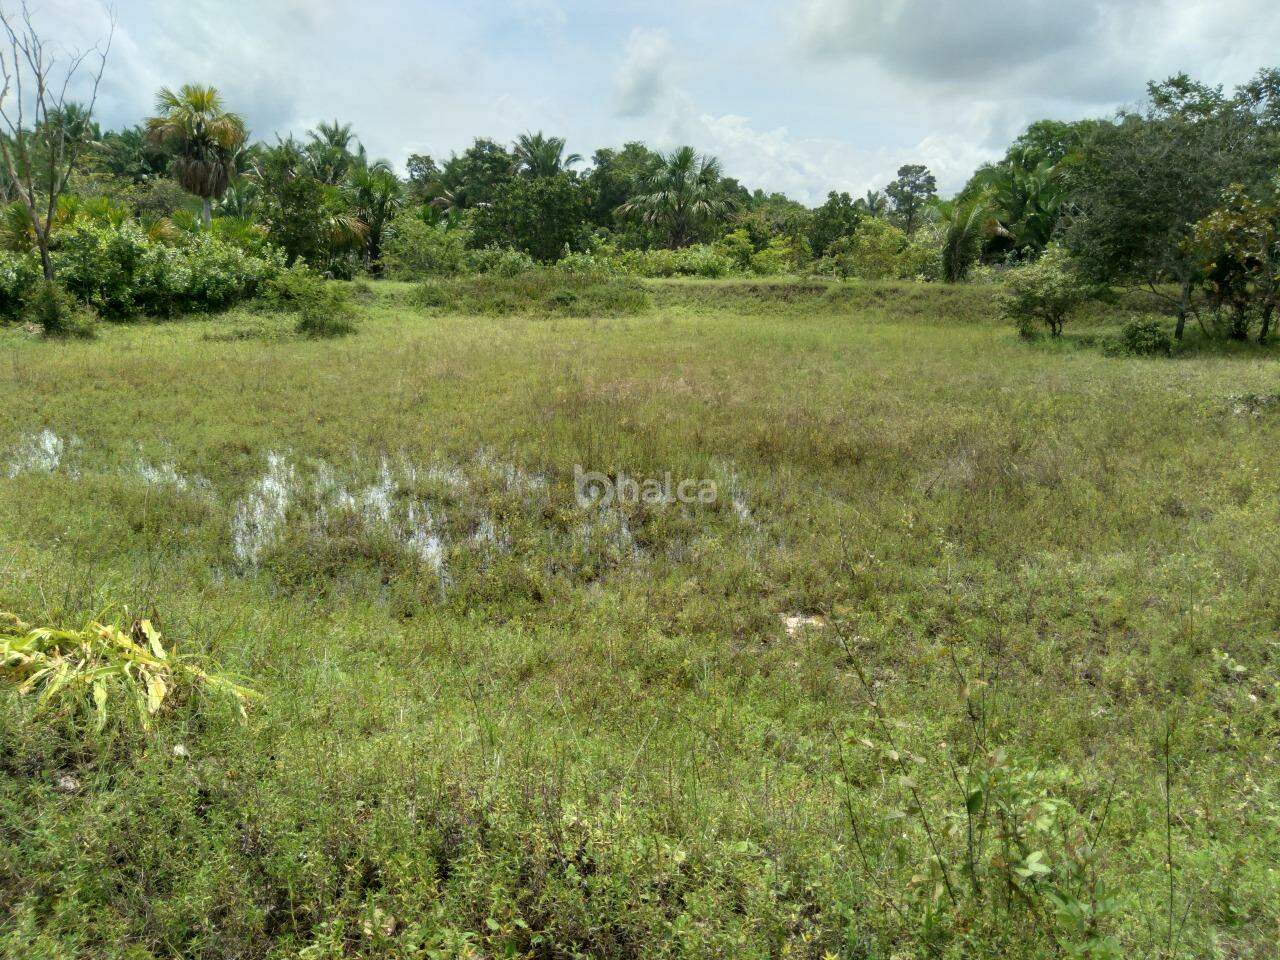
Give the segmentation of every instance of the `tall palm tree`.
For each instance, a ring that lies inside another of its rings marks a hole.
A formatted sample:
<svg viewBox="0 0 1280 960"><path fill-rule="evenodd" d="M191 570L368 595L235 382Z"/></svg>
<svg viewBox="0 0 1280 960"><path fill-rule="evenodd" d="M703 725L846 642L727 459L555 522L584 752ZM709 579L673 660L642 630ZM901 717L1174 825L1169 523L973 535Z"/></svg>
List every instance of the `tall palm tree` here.
<svg viewBox="0 0 1280 960"><path fill-rule="evenodd" d="M148 135L153 143L170 149L174 154L171 170L176 181L185 189L202 199L202 222L207 228L212 222L212 201L222 196L235 173L237 156L243 148L247 137L246 125L239 115L226 111L218 91L210 86L185 84L176 92L163 87L156 98L156 115L146 121Z"/></svg>
<svg viewBox="0 0 1280 960"><path fill-rule="evenodd" d="M377 161L371 164L361 158L353 166L348 176L347 189L353 213L364 228L363 234L367 263L376 270L380 265L382 237L387 223L404 204L404 186L387 161Z"/></svg>
<svg viewBox="0 0 1280 960"><path fill-rule="evenodd" d="M576 153L564 154L566 143L565 138L555 137L547 137L540 131L532 134L526 133L521 135L514 144L513 152L515 159L514 168L516 173L528 177L535 177L553 176L583 161L582 155Z"/></svg>
<svg viewBox="0 0 1280 960"><path fill-rule="evenodd" d="M941 227L943 241L941 264L943 280L949 283L958 283L965 280L980 254L983 241L994 232L995 226L990 199L985 193L967 200L938 201L926 212L926 216Z"/></svg>
<svg viewBox="0 0 1280 960"><path fill-rule="evenodd" d="M356 141L351 124L335 120L331 123L321 122L308 134L309 140L306 149L317 178L330 185L340 183L351 169L355 156L364 156L364 148ZM356 153L351 149L354 142L356 146Z"/></svg>
<svg viewBox="0 0 1280 960"><path fill-rule="evenodd" d="M724 216L734 208L734 201L723 191L719 162L715 157L699 155L691 146L683 146L662 157L662 163L655 171L640 180L637 194L617 209L623 217L633 217L666 234L668 245L672 249L688 244L696 237L698 228L707 222Z"/></svg>

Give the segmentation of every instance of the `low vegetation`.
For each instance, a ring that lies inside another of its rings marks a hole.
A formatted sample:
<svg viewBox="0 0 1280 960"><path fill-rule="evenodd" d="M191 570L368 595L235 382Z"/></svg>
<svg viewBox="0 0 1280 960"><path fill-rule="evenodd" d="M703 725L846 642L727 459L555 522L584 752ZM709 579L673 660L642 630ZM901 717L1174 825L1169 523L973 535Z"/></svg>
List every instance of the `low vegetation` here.
<svg viewBox="0 0 1280 960"><path fill-rule="evenodd" d="M1104 354L1124 323L1175 325L1154 294L1081 307L1060 337L1029 348L997 315L1001 285L687 279L645 281L646 311L576 316L532 297L513 312L418 304L415 283L344 287L360 333L330 350L297 339L290 310L241 307L191 323L112 325L75 350L13 329L1 331L0 399L11 414L0 428L0 605L35 623L85 624L110 602L164 613L167 631L259 692L242 721L233 698L169 694L145 733L95 735L91 697L76 728L10 688L0 695L0 952L23 957L74 949L95 956L803 956L1149 956L1268 955L1275 930L1275 669L1271 522L1277 506L1274 348L1236 343L1186 359ZM712 479L714 503L585 505L575 498L574 465L612 477ZM497 279L459 299L555 290L542 275ZM136 724L137 708L114 693L107 702ZM256 324L280 336L227 336Z"/></svg>

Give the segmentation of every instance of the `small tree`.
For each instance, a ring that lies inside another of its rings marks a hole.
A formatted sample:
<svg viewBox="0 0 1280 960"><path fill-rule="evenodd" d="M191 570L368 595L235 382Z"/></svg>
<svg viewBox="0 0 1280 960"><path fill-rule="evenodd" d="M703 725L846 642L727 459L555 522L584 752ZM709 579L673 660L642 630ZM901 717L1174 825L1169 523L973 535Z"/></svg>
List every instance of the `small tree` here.
<svg viewBox="0 0 1280 960"><path fill-rule="evenodd" d="M0 48L0 116L7 135L0 137L0 155L13 188L29 217L46 282L52 282L54 275L49 241L58 215L59 202L89 136L90 122L114 32L114 21L108 36L91 50L75 53L60 61L34 26L27 4L23 1L18 18L0 10L1 41L8 49ZM90 87L83 105L70 101L71 91L83 68Z"/></svg>
<svg viewBox="0 0 1280 960"><path fill-rule="evenodd" d="M1255 320L1259 323L1258 342L1266 342L1280 296L1280 211L1274 202L1263 203L1252 199L1238 183L1225 192L1222 205L1194 225L1190 244L1203 272L1217 330L1236 340L1246 339Z"/></svg>
<svg viewBox="0 0 1280 960"><path fill-rule="evenodd" d="M1067 319L1088 297L1088 289L1064 249L1057 245L1051 245L1039 260L1010 271L1006 280L1006 290L1001 299L1001 310L1004 317L1014 323L1023 337L1034 337L1040 324L1048 327L1052 337L1059 337Z"/></svg>
<svg viewBox="0 0 1280 960"><path fill-rule="evenodd" d="M848 193L831 191L823 204L814 210L808 233L808 239L815 257L822 257L830 245L839 239L853 234L862 218L862 214Z"/></svg>
<svg viewBox="0 0 1280 960"><path fill-rule="evenodd" d="M472 244L477 247L496 245L515 247L542 261L553 261L568 247L578 246L583 234L583 226L586 216L586 199L580 185L569 173L530 179L516 178L497 187L491 204L476 209L472 225Z"/></svg>

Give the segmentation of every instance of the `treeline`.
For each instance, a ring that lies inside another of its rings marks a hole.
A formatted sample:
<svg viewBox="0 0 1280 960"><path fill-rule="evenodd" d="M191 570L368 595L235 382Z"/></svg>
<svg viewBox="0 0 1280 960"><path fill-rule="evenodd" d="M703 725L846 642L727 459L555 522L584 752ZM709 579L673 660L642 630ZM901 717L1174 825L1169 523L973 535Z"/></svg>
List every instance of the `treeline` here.
<svg viewBox="0 0 1280 960"><path fill-rule="evenodd" d="M1146 104L1108 119L1034 123L952 199L939 198L934 176L923 165L904 165L892 182L859 198L837 191L813 209L777 193L749 189L691 146L662 153L638 142L596 150L588 160L568 151L562 138L529 132L509 145L482 138L450 157L410 156L405 176L366 153L350 123L322 123L304 136L253 142L243 121L210 87L160 91L154 116L132 128L102 131L88 112L71 103L47 114L30 136L34 145L78 144L61 190L50 176L57 212L43 238L11 167L0 178L0 194L7 202L0 228L0 309L17 310L39 268L106 316L217 307L249 294L273 271L298 264L335 279L365 274L407 277L526 268L547 263L649 276L808 273L828 276L963 281L977 268L994 270L1035 261L1054 244L1070 255L1055 258L1078 284L1143 284L1170 300L1180 338L1190 317L1225 337L1268 336L1280 287L1280 70L1267 70L1229 94L1181 75L1149 86Z"/></svg>

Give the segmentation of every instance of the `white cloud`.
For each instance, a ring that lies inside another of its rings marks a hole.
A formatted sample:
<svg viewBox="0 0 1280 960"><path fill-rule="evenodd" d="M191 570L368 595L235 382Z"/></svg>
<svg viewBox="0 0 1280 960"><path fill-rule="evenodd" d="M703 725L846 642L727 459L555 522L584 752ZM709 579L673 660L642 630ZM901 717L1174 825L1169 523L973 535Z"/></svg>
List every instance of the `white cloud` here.
<svg viewBox="0 0 1280 960"><path fill-rule="evenodd" d="M1232 86L1278 60L1280 7L1274 0L717 0L692 0L681 6L618 0L194 0L41 0L37 12L52 38L81 48L102 36L108 4L119 8L119 25L99 104L99 118L107 127L136 123L148 114L159 86L203 81L220 87L229 106L245 115L256 138L303 132L321 119L349 120L371 153L401 162L410 151L446 155L482 135L506 140L530 128L568 137L577 152L640 138L666 148L684 142L722 157L727 172L749 185L819 202L831 188L859 192L886 184L903 162L927 162L944 190L958 189L975 166L993 157L1031 120L1103 115L1142 96L1145 81L1185 70L1200 80Z"/></svg>
<svg viewBox="0 0 1280 960"><path fill-rule="evenodd" d="M802 55L834 60L858 59L876 64L890 76L926 89L944 88L993 99L1046 98L1090 105L1115 103L1133 98L1146 82L1186 69L1214 82L1238 83L1272 59L1280 36L1280 6L1272 0L1020 0L1014 4L1003 0L805 0L793 29Z"/></svg>
<svg viewBox="0 0 1280 960"><path fill-rule="evenodd" d="M669 36L665 31L637 28L631 32L624 56L615 76L619 117L638 117L650 114L671 89L672 49Z"/></svg>

